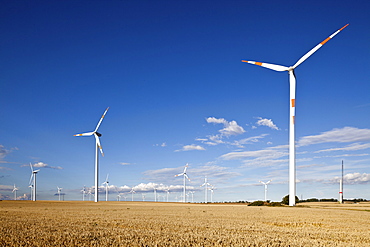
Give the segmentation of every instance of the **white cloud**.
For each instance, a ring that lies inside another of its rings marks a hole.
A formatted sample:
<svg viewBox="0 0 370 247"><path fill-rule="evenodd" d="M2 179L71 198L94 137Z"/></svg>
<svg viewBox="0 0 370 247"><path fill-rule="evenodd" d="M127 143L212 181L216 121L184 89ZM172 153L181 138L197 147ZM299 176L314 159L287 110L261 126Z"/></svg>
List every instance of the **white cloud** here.
<svg viewBox="0 0 370 247"><path fill-rule="evenodd" d="M200 150L205 150L205 148L199 145L192 144L190 145L186 145L181 148L183 149L175 150L175 152L184 151Z"/></svg>
<svg viewBox="0 0 370 247"><path fill-rule="evenodd" d="M370 148L370 143L364 144L354 143L345 147L339 148L334 148L322 150L316 151L315 153L325 152L340 151L354 151L366 149Z"/></svg>
<svg viewBox="0 0 370 247"><path fill-rule="evenodd" d="M48 164L41 162L39 162L32 165L32 166L36 168L43 168L58 169L63 169L62 167L58 166L57 167L48 165ZM27 165L22 165L25 166L29 166Z"/></svg>
<svg viewBox="0 0 370 247"><path fill-rule="evenodd" d="M266 126L272 129L279 130L279 128L275 125L271 119L264 119L260 117L257 119L259 119L256 123L257 125L262 126Z"/></svg>
<svg viewBox="0 0 370 247"><path fill-rule="evenodd" d="M131 163L128 163L122 162L118 164L126 166L127 165L131 165Z"/></svg>
<svg viewBox="0 0 370 247"><path fill-rule="evenodd" d="M235 120L229 122L223 118L218 119L214 117L209 117L206 119L207 123L223 124L224 126L224 128L218 131L223 135L225 136L238 135L244 133L245 131L242 127L238 125L236 121L233 121Z"/></svg>
<svg viewBox="0 0 370 247"><path fill-rule="evenodd" d="M365 184L370 183L370 174L364 173L363 174L357 173L350 173L343 176L344 185L345 184ZM332 183L339 183L340 179L340 177L336 177L331 180Z"/></svg>
<svg viewBox="0 0 370 247"><path fill-rule="evenodd" d="M3 191L12 191L14 187L10 185L0 185L0 190Z"/></svg>
<svg viewBox="0 0 370 247"><path fill-rule="evenodd" d="M232 152L228 153L221 156L222 159L227 160L241 159L250 158L272 159L275 159L283 157L289 154L286 152L281 151L272 149L268 148L270 149L266 149L254 151L250 151Z"/></svg>
<svg viewBox="0 0 370 247"><path fill-rule="evenodd" d="M268 135L269 134L262 134L258 136L255 136L239 140L237 140L232 143L229 144L234 145L240 147L244 147L243 145L247 144L251 144L254 143L259 142L259 139L261 139Z"/></svg>
<svg viewBox="0 0 370 247"><path fill-rule="evenodd" d="M341 143L348 142L354 142L369 141L370 139L370 129L360 129L352 127L345 127L340 129L336 128L332 130L325 132L320 133L322 134L303 137L298 141L298 145L301 146L305 146L315 144L331 142L337 142Z"/></svg>

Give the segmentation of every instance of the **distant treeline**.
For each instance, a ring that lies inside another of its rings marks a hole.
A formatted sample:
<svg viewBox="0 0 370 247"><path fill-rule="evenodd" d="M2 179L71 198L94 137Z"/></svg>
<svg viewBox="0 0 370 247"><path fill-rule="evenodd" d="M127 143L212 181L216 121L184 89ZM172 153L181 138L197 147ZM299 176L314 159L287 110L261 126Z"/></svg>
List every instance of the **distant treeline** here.
<svg viewBox="0 0 370 247"><path fill-rule="evenodd" d="M338 199L331 198L329 199L323 199L311 198L309 199L303 200L299 200L299 202L338 202ZM354 202L354 203L359 202L366 202L369 200L360 198L356 198L354 199L343 199L343 201Z"/></svg>

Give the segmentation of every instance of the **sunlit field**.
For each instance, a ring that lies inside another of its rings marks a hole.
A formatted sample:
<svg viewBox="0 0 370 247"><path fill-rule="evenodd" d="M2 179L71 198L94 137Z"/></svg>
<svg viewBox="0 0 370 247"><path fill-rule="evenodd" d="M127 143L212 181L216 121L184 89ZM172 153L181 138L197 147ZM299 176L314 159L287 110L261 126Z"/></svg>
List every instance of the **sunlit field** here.
<svg viewBox="0 0 370 247"><path fill-rule="evenodd" d="M35 202L25 201L0 201L0 213L1 225L0 246L370 246L370 203L340 205L336 203L306 203L296 207L255 207L233 204L193 204L171 203L137 202L61 202L39 201Z"/></svg>

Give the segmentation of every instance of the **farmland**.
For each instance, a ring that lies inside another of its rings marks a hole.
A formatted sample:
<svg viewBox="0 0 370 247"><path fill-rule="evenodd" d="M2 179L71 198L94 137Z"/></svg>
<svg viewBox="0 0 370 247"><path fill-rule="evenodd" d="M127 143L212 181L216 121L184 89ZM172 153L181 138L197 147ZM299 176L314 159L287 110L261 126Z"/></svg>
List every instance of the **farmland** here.
<svg viewBox="0 0 370 247"><path fill-rule="evenodd" d="M297 207L249 207L244 205L230 204L193 204L171 203L137 202L70 202L40 201L36 202L24 201L0 201L0 234L0 246L370 246L370 203L355 204L319 203L307 203Z"/></svg>

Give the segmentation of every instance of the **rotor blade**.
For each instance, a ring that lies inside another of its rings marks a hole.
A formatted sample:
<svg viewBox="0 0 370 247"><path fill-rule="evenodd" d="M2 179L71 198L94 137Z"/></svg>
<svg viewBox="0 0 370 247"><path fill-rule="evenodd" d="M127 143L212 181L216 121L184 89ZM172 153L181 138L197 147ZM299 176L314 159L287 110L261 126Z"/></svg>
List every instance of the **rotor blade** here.
<svg viewBox="0 0 370 247"><path fill-rule="evenodd" d="M184 174L184 175L190 182L190 179L187 174Z"/></svg>
<svg viewBox="0 0 370 247"><path fill-rule="evenodd" d="M288 71L289 69L290 68L280 65L270 64L266 63L251 61L242 60L242 62L244 62L257 65L263 67L273 70L278 71Z"/></svg>
<svg viewBox="0 0 370 247"><path fill-rule="evenodd" d="M342 27L342 28L338 30L327 38L312 49L302 57L293 65L293 69L300 65L302 63L309 57L325 44L327 42L331 39L341 31L349 25L350 24L346 24L346 25Z"/></svg>
<svg viewBox="0 0 370 247"><path fill-rule="evenodd" d="M31 162L30 163L31 170L33 173L33 168Z"/></svg>
<svg viewBox="0 0 370 247"><path fill-rule="evenodd" d="M268 184L272 181L271 180L267 182L265 183Z"/></svg>
<svg viewBox="0 0 370 247"><path fill-rule="evenodd" d="M108 173L105 181L108 182L109 173Z"/></svg>
<svg viewBox="0 0 370 247"><path fill-rule="evenodd" d="M30 179L29 184L30 186L33 178L33 176L34 174L32 172Z"/></svg>
<svg viewBox="0 0 370 247"><path fill-rule="evenodd" d="M188 169L188 164L186 164L186 166L184 168L184 172L182 173L186 173L187 167Z"/></svg>
<svg viewBox="0 0 370 247"><path fill-rule="evenodd" d="M184 173L181 173L176 175L174 176L176 177L184 175Z"/></svg>
<svg viewBox="0 0 370 247"><path fill-rule="evenodd" d="M96 132L98 129L102 121L106 114L109 109L109 107L108 107L103 114L98 123L94 132Z"/></svg>
<svg viewBox="0 0 370 247"><path fill-rule="evenodd" d="M100 151L102 155L103 157L104 155L101 144L100 143L99 136L98 138L97 134L94 133L95 138L96 140L96 144L100 150Z"/></svg>
<svg viewBox="0 0 370 247"><path fill-rule="evenodd" d="M76 134L73 136L90 136L94 134L94 132L88 132L84 133Z"/></svg>

